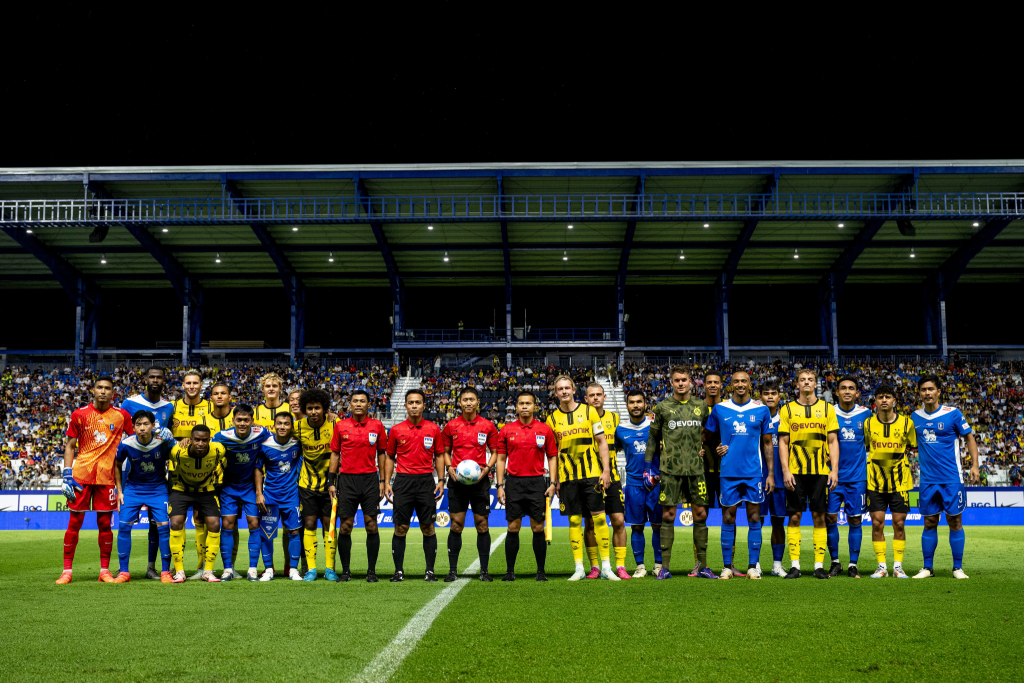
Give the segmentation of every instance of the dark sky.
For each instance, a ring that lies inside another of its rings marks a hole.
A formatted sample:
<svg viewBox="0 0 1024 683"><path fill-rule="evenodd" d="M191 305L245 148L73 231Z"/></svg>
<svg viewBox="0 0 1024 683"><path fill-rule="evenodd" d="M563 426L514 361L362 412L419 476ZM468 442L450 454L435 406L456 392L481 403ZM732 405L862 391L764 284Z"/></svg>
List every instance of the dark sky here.
<svg viewBox="0 0 1024 683"><path fill-rule="evenodd" d="M487 14L487 5L434 2L411 11L387 3L378 16L353 14L349 3L305 14L234 3L223 9L154 5L154 11L84 4L24 3L5 10L3 99L5 140L0 166L254 164L646 160L1024 158L1024 144L1010 100L1021 88L1013 41L1000 35L1000 22L991 16L976 27L961 13L944 26L931 26L923 13L874 15L866 8L832 18L817 8L807 20L774 6L761 15L738 9L727 16L701 16L688 4L679 16L640 3L588 8L560 17L551 5L500 5L500 14Z"/></svg>

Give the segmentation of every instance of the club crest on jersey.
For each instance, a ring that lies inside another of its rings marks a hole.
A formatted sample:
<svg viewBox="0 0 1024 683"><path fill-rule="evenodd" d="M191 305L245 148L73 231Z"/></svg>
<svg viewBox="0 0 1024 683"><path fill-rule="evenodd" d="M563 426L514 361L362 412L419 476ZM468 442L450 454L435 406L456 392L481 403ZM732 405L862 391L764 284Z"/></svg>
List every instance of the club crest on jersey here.
<svg viewBox="0 0 1024 683"><path fill-rule="evenodd" d="M424 447L427 449L431 449L433 445L434 440L433 437L424 437L423 439Z"/></svg>
<svg viewBox="0 0 1024 683"><path fill-rule="evenodd" d="M938 429L941 430L944 428L944 424L943 422L939 422L938 425Z"/></svg>
<svg viewBox="0 0 1024 683"><path fill-rule="evenodd" d="M754 415L751 415L750 417L750 421L751 423L755 423L756 419Z"/></svg>
<svg viewBox="0 0 1024 683"><path fill-rule="evenodd" d="M378 434L374 432L369 432L368 435L369 444L374 446L376 442L378 437Z"/></svg>
<svg viewBox="0 0 1024 683"><path fill-rule="evenodd" d="M695 416L700 416L701 412L701 410L699 407L695 407L693 410Z"/></svg>
<svg viewBox="0 0 1024 683"><path fill-rule="evenodd" d="M482 446L486 444L487 438L486 433L478 432L477 436L477 440L478 444Z"/></svg>
<svg viewBox="0 0 1024 683"><path fill-rule="evenodd" d="M545 444L546 439L545 435L538 434L535 438L536 438L536 444L538 448L543 448Z"/></svg>

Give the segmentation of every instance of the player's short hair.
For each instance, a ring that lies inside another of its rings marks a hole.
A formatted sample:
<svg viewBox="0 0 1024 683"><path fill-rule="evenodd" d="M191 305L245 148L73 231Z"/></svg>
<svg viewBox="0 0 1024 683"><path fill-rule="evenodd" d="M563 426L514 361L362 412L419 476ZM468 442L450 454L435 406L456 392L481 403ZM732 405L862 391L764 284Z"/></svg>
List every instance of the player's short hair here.
<svg viewBox="0 0 1024 683"><path fill-rule="evenodd" d="M148 419L154 425L156 421L155 415L151 411L140 409L134 413L132 417L132 421L133 425L137 424L140 420L144 419Z"/></svg>
<svg viewBox="0 0 1024 683"><path fill-rule="evenodd" d="M189 369L184 373L182 377L182 382L190 376L194 376L198 378L202 381L202 374L197 370L193 369Z"/></svg>
<svg viewBox="0 0 1024 683"><path fill-rule="evenodd" d="M573 389L576 390L576 385L573 379L569 376L564 374L559 374L554 380L552 384L553 387L557 385L560 381L568 381Z"/></svg>
<svg viewBox="0 0 1024 683"><path fill-rule="evenodd" d="M761 385L761 393L768 391L775 391L776 393L780 393L778 382L774 380L770 380Z"/></svg>
<svg viewBox="0 0 1024 683"><path fill-rule="evenodd" d="M194 436L198 433L204 433L210 434L211 432L210 428L204 424L197 424L192 428L190 433Z"/></svg>
<svg viewBox="0 0 1024 683"><path fill-rule="evenodd" d="M234 407L234 415L247 415L253 417L254 413L254 409L248 404L241 403Z"/></svg>
<svg viewBox="0 0 1024 683"><path fill-rule="evenodd" d="M404 398L404 402L408 402L409 397L414 394L418 394L421 398L421 399L425 404L426 400L425 392L420 389L412 389L407 391Z"/></svg>
<svg viewBox="0 0 1024 683"><path fill-rule="evenodd" d="M719 377L717 378L724 383L724 378L720 371L714 370L709 370L705 375L705 382L709 378L713 376Z"/></svg>
<svg viewBox="0 0 1024 683"><path fill-rule="evenodd" d="M260 377L259 381L259 385L261 392L266 384L271 381L276 381L283 389L284 385L283 380L280 375L274 372L270 372Z"/></svg>
<svg viewBox="0 0 1024 683"><path fill-rule="evenodd" d="M310 388L302 391L300 395L299 404L301 412L305 413L309 404L314 404L319 403L325 412L330 409L330 396L325 390L317 388Z"/></svg>
<svg viewBox="0 0 1024 683"><path fill-rule="evenodd" d="M476 396L479 401L480 395L478 391L475 387L465 386L459 391L458 398L460 401L464 394L471 393Z"/></svg>
<svg viewBox="0 0 1024 683"><path fill-rule="evenodd" d="M370 397L368 392L362 389L356 389L351 392L349 398L350 400L357 395L363 395L369 403Z"/></svg>
<svg viewBox="0 0 1024 683"><path fill-rule="evenodd" d="M627 403L629 399L634 396L639 396L644 399L646 404L646 399L644 393L639 389L632 389L626 393L626 399Z"/></svg>
<svg viewBox="0 0 1024 683"><path fill-rule="evenodd" d="M147 375L150 373L155 371L161 373L162 375L166 375L166 372L163 366L155 366L155 365L147 368L143 375Z"/></svg>
<svg viewBox="0 0 1024 683"><path fill-rule="evenodd" d="M601 393L604 393L604 389L602 385L596 382L589 382L586 386L586 390L588 393L591 388L597 388L601 390Z"/></svg>
<svg viewBox="0 0 1024 683"><path fill-rule="evenodd" d="M523 397L530 397L534 404L538 403L537 397L533 392L524 390L519 392L516 396L516 403L518 404L519 399Z"/></svg>
<svg viewBox="0 0 1024 683"><path fill-rule="evenodd" d="M937 389L941 390L942 386L940 380L936 374L933 373L922 376L918 381L918 386L919 390L925 383L931 382L935 385Z"/></svg>
<svg viewBox="0 0 1024 683"><path fill-rule="evenodd" d="M848 381L853 383L856 389L859 390L860 388L860 384L859 380L855 377L851 375L845 375L840 378L837 384L837 388L844 382Z"/></svg>
<svg viewBox="0 0 1024 683"><path fill-rule="evenodd" d="M687 376L692 378L691 368L681 365L675 365L670 368L669 375L670 377L675 374L683 374Z"/></svg>
<svg viewBox="0 0 1024 683"><path fill-rule="evenodd" d="M110 383L112 387L114 384L112 377L108 375L102 375L98 377L92 382L94 387L99 383L104 381Z"/></svg>
<svg viewBox="0 0 1024 683"><path fill-rule="evenodd" d="M805 375L810 375L816 379L817 379L817 374L815 370L808 368L802 368L796 372L796 378L798 379Z"/></svg>
<svg viewBox="0 0 1024 683"><path fill-rule="evenodd" d="M278 418L279 419L283 417L287 418L292 425L294 425L294 416L289 412L281 412L276 414L275 419L275 424Z"/></svg>
<svg viewBox="0 0 1024 683"><path fill-rule="evenodd" d="M898 396L893 386L887 383L880 383L875 389L874 393L875 397L882 395L889 395L895 398Z"/></svg>
<svg viewBox="0 0 1024 683"><path fill-rule="evenodd" d="M299 393L297 394L301 394L303 390L299 387L294 387L290 389L287 392L286 396L289 398L294 394Z"/></svg>
<svg viewBox="0 0 1024 683"><path fill-rule="evenodd" d="M214 389L218 387L223 387L227 389L230 395L231 390L230 386L226 382L222 381L218 381L211 385L210 390L211 394Z"/></svg>

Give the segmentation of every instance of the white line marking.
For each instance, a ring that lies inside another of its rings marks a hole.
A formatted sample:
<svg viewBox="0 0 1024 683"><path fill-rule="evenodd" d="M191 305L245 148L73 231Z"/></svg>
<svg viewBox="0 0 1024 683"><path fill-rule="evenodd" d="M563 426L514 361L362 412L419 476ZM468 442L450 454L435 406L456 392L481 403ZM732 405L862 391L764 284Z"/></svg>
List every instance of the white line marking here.
<svg viewBox="0 0 1024 683"><path fill-rule="evenodd" d="M461 578L452 583L419 611L412 618L389 645L373 659L361 673L352 680L358 683L384 683L396 672L404 659L415 647L447 604L451 602L462 588L469 583L469 579ZM507 533L502 533L500 537L492 543L490 550L491 555L503 541ZM466 573L479 573L479 557L467 569Z"/></svg>

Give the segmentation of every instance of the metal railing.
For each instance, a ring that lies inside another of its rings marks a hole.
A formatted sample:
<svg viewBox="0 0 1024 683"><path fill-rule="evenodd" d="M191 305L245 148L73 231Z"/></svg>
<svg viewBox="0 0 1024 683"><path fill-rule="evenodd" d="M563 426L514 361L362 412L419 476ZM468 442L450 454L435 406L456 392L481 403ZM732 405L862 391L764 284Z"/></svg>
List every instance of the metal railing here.
<svg viewBox="0 0 1024 683"><path fill-rule="evenodd" d="M394 338L396 345L404 343L425 344L462 344L485 343L505 343L507 334L503 328L483 328L481 329L407 329ZM522 328L517 328L512 337L512 343L553 342L585 342L617 341L618 332L617 328L528 328L524 335Z"/></svg>

